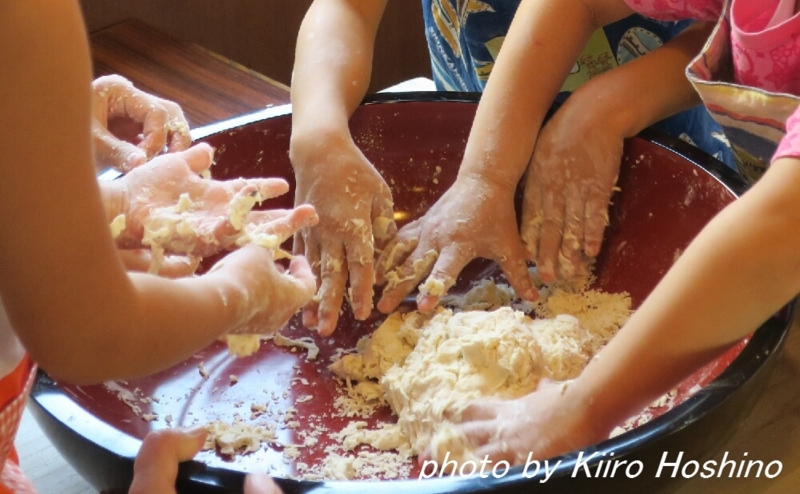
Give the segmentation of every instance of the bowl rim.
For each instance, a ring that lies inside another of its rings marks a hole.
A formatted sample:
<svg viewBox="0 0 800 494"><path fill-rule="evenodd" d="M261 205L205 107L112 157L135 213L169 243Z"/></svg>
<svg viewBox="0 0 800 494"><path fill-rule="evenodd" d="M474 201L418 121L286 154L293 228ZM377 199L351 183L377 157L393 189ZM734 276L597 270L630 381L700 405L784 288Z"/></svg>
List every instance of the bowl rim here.
<svg viewBox="0 0 800 494"><path fill-rule="evenodd" d="M630 455L640 444L666 438L694 423L730 398L735 390L755 377L778 352L784 343L794 314L796 299L783 307L781 315L776 314L760 326L750 337L743 349L713 381L667 412L634 429L635 435L625 433L582 449L583 454L614 452L617 460ZM113 459L131 464L142 441L101 420L82 408L43 371L39 370L29 399L46 418L75 434L80 441L100 448ZM313 481L278 478L277 482L288 492L353 492L363 489L366 482L375 493L396 493L405 489L419 494L464 493L484 491L487 487L535 481L542 476L523 477L523 466L515 466L501 479L493 479L488 483L476 477L443 477L421 481L417 479L395 480L388 482L360 481ZM649 127L637 135L686 159L710 174L738 198L747 188L747 183L729 167L692 145ZM239 492L244 481L244 472L206 465L195 459L180 465L178 480L223 489L222 492ZM424 92L378 93L367 96L361 105L431 102L478 104L480 93L422 91ZM194 129L191 138L197 140L252 123L291 115L291 104L277 106ZM553 476L562 476L575 466L578 450L550 459L562 461ZM95 439L100 432L104 439Z"/></svg>

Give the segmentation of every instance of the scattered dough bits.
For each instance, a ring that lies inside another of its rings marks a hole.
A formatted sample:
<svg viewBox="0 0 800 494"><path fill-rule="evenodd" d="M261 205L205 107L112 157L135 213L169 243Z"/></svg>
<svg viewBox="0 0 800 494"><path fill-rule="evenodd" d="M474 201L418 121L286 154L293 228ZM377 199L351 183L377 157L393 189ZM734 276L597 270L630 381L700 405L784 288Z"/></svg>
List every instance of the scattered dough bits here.
<svg viewBox="0 0 800 494"><path fill-rule="evenodd" d="M113 240L114 239L115 241L126 227L126 214L120 214L113 219L110 224L110 228Z"/></svg>
<svg viewBox="0 0 800 494"><path fill-rule="evenodd" d="M165 252L186 253L191 254L198 242L208 245L219 245L220 241L211 229L204 231L196 220L195 212L203 206L192 201L188 194L183 193L175 205L153 208L143 223L144 232L141 244L151 248L152 259L149 272L157 274L161 267ZM255 205L261 203L263 197L257 192L247 195L239 195L230 201L228 219L236 233L232 238L226 239L226 245L242 246L251 242L272 250L275 259L290 258L293 256L279 248L283 239L267 230L267 225L263 224L254 225L247 222L247 216ZM112 232L118 236L125 226L124 215L113 220L111 226ZM147 200L146 194L140 200Z"/></svg>
<svg viewBox="0 0 800 494"><path fill-rule="evenodd" d="M542 378L563 381L575 378L599 349L605 345L631 314L631 300L627 294L610 294L588 289L572 290L557 288L543 290L543 296L533 309L538 318L528 317L525 313L508 306L517 300L510 287L482 281L473 291L458 299L449 299L462 305L455 310L442 308L428 316L415 312L391 314L372 336L362 339L357 346L357 353L344 355L329 367L335 374L349 382L377 384L398 419L396 426L361 432L354 440L367 443L378 449L391 448L405 454L414 455L434 447L432 460L441 461L446 453L458 462L473 459L470 450L448 420L450 414L457 414L468 402L478 399L513 399L534 391Z"/></svg>
<svg viewBox="0 0 800 494"><path fill-rule="evenodd" d="M241 358L247 357L257 352L260 347L262 335L256 334L229 334L224 337L228 348L228 352L232 355Z"/></svg>
<svg viewBox="0 0 800 494"><path fill-rule="evenodd" d="M319 353L319 348L311 337L305 337L294 339L285 336L279 333L272 335L248 334L230 334L223 337L227 344L229 353L234 356L241 358L247 357L257 352L260 347L262 340L267 340L272 339L275 344L279 346L307 349L307 353L306 360L311 361L316 359Z"/></svg>
<svg viewBox="0 0 800 494"><path fill-rule="evenodd" d="M240 421L235 421L231 424L220 421L210 422L205 427L208 433L203 450L216 450L221 454L230 457L240 454L251 453L260 450L262 442L276 442L276 436L275 431L261 426L253 426Z"/></svg>

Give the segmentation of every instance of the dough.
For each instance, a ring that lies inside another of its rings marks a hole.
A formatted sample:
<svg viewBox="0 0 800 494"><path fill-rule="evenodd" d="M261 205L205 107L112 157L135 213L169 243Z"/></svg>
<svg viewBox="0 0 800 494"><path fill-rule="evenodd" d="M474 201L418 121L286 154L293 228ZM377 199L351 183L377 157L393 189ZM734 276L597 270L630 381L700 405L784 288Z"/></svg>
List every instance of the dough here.
<svg viewBox="0 0 800 494"><path fill-rule="evenodd" d="M605 344L630 315L630 298L625 294L606 294L595 291L575 293L556 289L536 311L542 318L533 319L522 312L506 306L489 311L440 309L433 315L427 316L415 311L404 314L397 312L389 316L371 337L358 342L358 354L347 354L331 365L331 370L344 380L377 380L398 420L400 432L408 443L394 449L409 448L412 454L423 452L435 445L432 460L441 461L437 454L450 453L449 459L462 460L472 458L469 449L456 434L448 417L461 411L472 400L487 398L514 399L534 391L542 378L561 382L577 377L593 355ZM485 292L504 299L506 290L487 287L485 283L479 287ZM374 447L398 441L396 439L370 442Z"/></svg>

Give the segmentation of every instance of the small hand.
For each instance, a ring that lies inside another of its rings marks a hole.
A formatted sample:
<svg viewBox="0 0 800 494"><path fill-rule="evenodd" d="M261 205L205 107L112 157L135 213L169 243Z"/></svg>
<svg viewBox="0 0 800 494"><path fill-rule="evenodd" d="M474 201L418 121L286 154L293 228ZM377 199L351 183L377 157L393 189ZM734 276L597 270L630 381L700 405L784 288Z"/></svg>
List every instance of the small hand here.
<svg viewBox="0 0 800 494"><path fill-rule="evenodd" d="M238 302L239 324L229 332L235 334L249 333L268 334L279 330L302 307L310 301L316 288L316 280L306 259L300 255L292 258L287 271L273 260L272 250L251 244L229 254L212 268L209 274L222 273L228 282L234 284L239 292Z"/></svg>
<svg viewBox="0 0 800 494"><path fill-rule="evenodd" d="M426 281L420 288L420 295L417 299L419 309L426 312L435 308L439 300L452 286L461 270L472 260L479 257L495 260L500 266L513 288L526 300L536 300L538 295L527 269L524 248L519 237L513 200L514 192L475 177L459 177L452 187L437 201L423 217L403 227L396 237L384 250L378 262L378 282L386 285L378 307L383 312L390 312L430 273Z"/></svg>
<svg viewBox="0 0 800 494"><path fill-rule="evenodd" d="M134 87L130 81L118 75L111 75L97 78L92 84L93 106L93 117L92 132L96 159L99 165L108 166L127 171L143 164L162 152L167 145L170 152L185 150L191 145L188 123L180 107L175 103L144 92Z"/></svg>
<svg viewBox="0 0 800 494"><path fill-rule="evenodd" d="M150 432L145 438L134 462L134 478L129 490L129 494L176 494L175 485L179 463L190 460L202 449L207 433L203 427L195 427L190 429L163 429ZM244 494L281 494L281 490L266 474L249 474L245 481Z"/></svg>
<svg viewBox="0 0 800 494"><path fill-rule="evenodd" d="M201 260L197 257L171 255L165 257L160 262L159 276L170 278L179 278L192 275L197 269ZM153 262L152 253L146 249L122 249L117 251L126 270L137 272L148 272Z"/></svg>
<svg viewBox="0 0 800 494"><path fill-rule="evenodd" d="M506 461L513 465L523 464L529 459L545 459L569 452L606 438L591 431L581 419L586 416L580 411L586 404L571 402L564 397L565 388L572 382L541 384L538 390L515 400L485 400L472 402L460 414L456 430L470 447L474 456L482 460L487 457L493 462ZM432 451L421 455L421 459L430 458Z"/></svg>
<svg viewBox="0 0 800 494"><path fill-rule="evenodd" d="M119 248L139 248L143 245L157 245L169 253L206 257L233 246L249 219L269 218L273 213L249 212L257 198L266 199L288 192L288 185L283 179L237 179L222 181L201 178L200 174L210 167L213 151L207 144L200 144L186 151L161 156L133 170L118 180L104 186L122 191L118 195L122 204L113 209L125 213L125 227L116 241Z"/></svg>
<svg viewBox="0 0 800 494"><path fill-rule="evenodd" d="M623 150L623 136L615 131L611 125L598 124L591 105L582 105L574 93L540 132L528 171L525 187L521 232L530 260L536 261L540 278L546 282L554 281L557 276L568 278L580 271L578 266L586 261L583 256L596 257L599 252L605 228L608 222L608 205L618 173Z"/></svg>
<svg viewBox="0 0 800 494"><path fill-rule="evenodd" d="M305 230L295 238L294 252L304 252L320 282L317 297L303 310L303 323L308 327L316 327L320 334L328 336L335 330L349 275L350 289L350 302L356 319L362 320L369 316L372 308L375 248L380 249L396 231L391 193L384 180L348 136L341 139L328 139L303 145L293 142L291 156L297 179L296 203L308 203L314 205L320 217L319 225Z"/></svg>

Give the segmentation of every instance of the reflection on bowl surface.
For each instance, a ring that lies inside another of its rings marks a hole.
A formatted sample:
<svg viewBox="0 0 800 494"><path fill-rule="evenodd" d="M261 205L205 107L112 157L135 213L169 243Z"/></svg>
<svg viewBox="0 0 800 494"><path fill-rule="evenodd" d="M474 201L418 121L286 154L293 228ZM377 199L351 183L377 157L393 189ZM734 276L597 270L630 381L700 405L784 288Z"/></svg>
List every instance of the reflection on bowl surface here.
<svg viewBox="0 0 800 494"><path fill-rule="evenodd" d="M110 387L58 385L42 374L33 395L37 417L56 444L74 451L97 450L90 465L75 459L75 466L99 488L114 487L129 474L130 461L119 459L132 453L122 434L142 439L150 429L186 425L221 419L231 422L236 415L249 419L253 402L265 404L274 414L295 407L298 428L283 427L277 431L280 442L302 444L305 431L320 423L337 432L351 419L330 416L338 389L326 367L338 348L352 348L360 337L371 332L383 319L377 311L366 321L355 321L346 307L334 336L326 341L304 330L297 315L283 333L293 338L312 337L321 350L316 360L307 361L305 351L266 344L253 357L231 360L222 344L212 345L190 360L151 377ZM721 164L679 142L649 132L626 141L624 158L602 253L597 260L595 288L610 292L627 291L638 306L702 226L741 191L741 185ZM386 95L358 109L350 122L357 144L380 171L393 191L397 222L402 225L424 213L455 179L477 104L474 95ZM683 450L709 454L731 426L747 413L763 369L781 343L788 324L775 318L752 336L742 341L680 385L672 410L656 410L652 422L591 449L615 452L615 458L648 458L673 443ZM291 117L285 114L216 133L203 139L217 148L217 163L212 171L216 178L280 176L295 187L288 152ZM198 457L206 466L196 462L181 473L188 492L229 492L215 487L238 489L244 471L269 469L279 477L298 475L297 463L313 464L319 461L332 438L323 434L314 448L301 448L297 462L286 461L280 447L265 448L232 462L207 451ZM370 490L421 492L525 492L532 481L542 490L565 488L574 493L582 488L581 480L568 479L576 455L565 455L562 469L545 484L523 478L518 471L492 482L426 481L422 483L386 482L370 484ZM466 267L453 291L462 294L476 278L502 277L494 263L478 260ZM265 208L292 207L293 197L289 194L264 203ZM290 492L306 492L321 486L288 481L283 485ZM332 482L324 484L331 492L351 490L353 485ZM392 418L386 409L367 420L372 425ZM140 417L133 413L131 402L141 409ZM152 421L141 420L143 414L153 414ZM655 468L658 459L644 464ZM702 426L704 434L690 433ZM119 398L128 393L128 404Z"/></svg>

